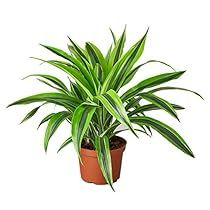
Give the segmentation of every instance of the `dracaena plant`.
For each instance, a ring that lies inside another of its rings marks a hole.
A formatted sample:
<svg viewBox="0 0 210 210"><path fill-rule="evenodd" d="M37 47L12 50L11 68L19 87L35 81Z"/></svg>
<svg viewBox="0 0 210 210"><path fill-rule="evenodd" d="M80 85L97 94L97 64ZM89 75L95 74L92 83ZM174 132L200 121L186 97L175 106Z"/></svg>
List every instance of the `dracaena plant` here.
<svg viewBox="0 0 210 210"><path fill-rule="evenodd" d="M39 106L35 108L26 115L22 122L26 121L30 118L43 106L49 103L56 104L64 109L56 113L49 113L41 122L39 126L44 123L48 123L45 133L44 140L44 149L47 151L49 141L62 122L66 121L70 124L71 130L71 136L60 146L59 151L67 145L72 142L79 157L81 148L82 141L91 142L97 152L98 162L107 183L112 187L112 169L109 145L111 137L123 130L130 130L134 135L138 137L138 132L142 132L150 136L153 128L167 140L179 149L190 156L194 157L193 153L190 148L181 136L172 128L166 124L156 119L147 116L147 113L154 110L163 110L178 120L177 111L184 108L181 105L173 104L157 95L158 91L179 89L192 92L200 96L198 93L184 88L167 86L159 86L171 80L177 79L183 75L186 71L177 71L167 64L163 62L155 60L150 60L141 64L136 65L143 52L148 31L144 35L144 36L126 51L124 51L124 46L126 38L126 31L125 29L118 40L112 31L113 42L104 56L95 44L87 42L84 48L81 47L71 39L69 37L68 52L54 47L42 45L45 48L60 57L62 60L48 60L38 59L45 63L49 64L64 72L68 75L70 85L66 85L63 81L54 76L46 74L36 74L30 75L27 77L36 76L38 80L54 89L54 92L41 93L23 98L9 105L29 104L36 102L43 102ZM171 68L169 72L156 75L138 82L132 87L127 89L123 94L119 94L119 90L130 82L141 67L152 62L159 62ZM119 125L124 125L125 129L119 130Z"/></svg>

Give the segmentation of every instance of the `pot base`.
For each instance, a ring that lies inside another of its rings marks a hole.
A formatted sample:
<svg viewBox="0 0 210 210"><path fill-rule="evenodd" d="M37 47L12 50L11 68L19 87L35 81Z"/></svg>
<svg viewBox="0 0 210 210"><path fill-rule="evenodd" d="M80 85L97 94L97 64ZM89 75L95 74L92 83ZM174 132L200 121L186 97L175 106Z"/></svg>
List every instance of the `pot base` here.
<svg viewBox="0 0 210 210"><path fill-rule="evenodd" d="M103 184L102 182L98 182L94 181L93 183L93 181L85 180L84 177L81 176L81 178L84 182L92 184L101 185L106 185L107 184L105 180L104 180ZM113 183L117 182L117 180L121 177L117 177L114 181L113 179Z"/></svg>

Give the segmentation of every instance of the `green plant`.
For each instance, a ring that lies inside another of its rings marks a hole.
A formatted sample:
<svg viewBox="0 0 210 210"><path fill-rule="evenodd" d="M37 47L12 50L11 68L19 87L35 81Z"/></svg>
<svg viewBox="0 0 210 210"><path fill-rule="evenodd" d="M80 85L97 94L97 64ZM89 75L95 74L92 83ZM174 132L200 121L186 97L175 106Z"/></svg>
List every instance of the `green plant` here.
<svg viewBox="0 0 210 210"><path fill-rule="evenodd" d="M42 93L30 96L19 100L9 105L29 104L36 102L44 102L26 115L22 122L26 121L34 115L40 107L48 103L52 103L63 107L63 111L56 113L52 113L45 117L38 126L48 121L44 139L44 145L45 151L47 151L49 140L63 121L68 121L71 125L71 135L60 147L59 151L72 141L79 157L82 141L92 142L97 153L99 165L108 184L112 187L112 170L109 145L110 138L120 132L117 128L122 124L136 136L139 131L151 136L151 128L157 131L166 139L185 153L193 157L193 153L182 137L172 128L162 122L147 116L146 112L160 109L165 111L178 120L177 111L184 108L176 104L172 104L166 100L156 95L157 91L178 89L192 92L201 97L198 93L184 88L166 86L156 87L165 83L171 80L177 79L184 74L185 71L175 71L172 67L165 63L160 61L152 60L134 67L135 64L139 59L143 52L148 31L144 34L145 35L124 53L123 51L126 38L126 31L125 29L118 40L112 31L113 42L105 56L101 52L94 44L87 42L84 49L69 38L68 53L62 50L54 47L41 45L65 60L40 60L58 68L66 73L69 77L70 86L69 88L59 79L53 75L37 74L29 75L28 77L34 76L39 78L39 81L55 89L55 92ZM159 62L170 67L173 71L154 76L141 81L121 95L119 95L119 90L131 81L134 76L141 67L152 62ZM143 100L150 103L142 105Z"/></svg>

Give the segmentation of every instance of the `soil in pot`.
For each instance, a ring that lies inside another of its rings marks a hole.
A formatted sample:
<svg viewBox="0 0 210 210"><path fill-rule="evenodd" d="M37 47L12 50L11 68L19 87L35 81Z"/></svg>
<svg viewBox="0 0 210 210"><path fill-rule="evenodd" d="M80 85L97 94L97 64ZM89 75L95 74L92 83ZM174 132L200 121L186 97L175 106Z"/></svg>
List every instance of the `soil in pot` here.
<svg viewBox="0 0 210 210"><path fill-rule="evenodd" d="M82 162L83 164L80 163L80 170L82 179L87 182L98 184L107 184L105 180L101 170L98 163L96 152L91 142L88 143L84 141L82 143L81 156ZM124 150L125 150L126 142L123 138L116 136L115 136L111 138L110 143L110 150L112 162L112 170L113 180L115 183L120 176L121 165L122 157Z"/></svg>

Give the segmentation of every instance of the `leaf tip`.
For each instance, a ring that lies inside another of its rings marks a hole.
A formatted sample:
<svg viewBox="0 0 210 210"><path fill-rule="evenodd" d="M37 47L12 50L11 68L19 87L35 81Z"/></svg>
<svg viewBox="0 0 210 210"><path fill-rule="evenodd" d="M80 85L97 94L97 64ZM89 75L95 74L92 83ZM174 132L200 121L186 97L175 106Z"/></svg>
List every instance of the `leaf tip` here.
<svg viewBox="0 0 210 210"><path fill-rule="evenodd" d="M205 101L204 97L202 97L199 93L198 96L204 101Z"/></svg>
<svg viewBox="0 0 210 210"><path fill-rule="evenodd" d="M46 144L44 144L44 149L46 155L47 153L47 149L48 145Z"/></svg>
<svg viewBox="0 0 210 210"><path fill-rule="evenodd" d="M14 105L14 103L12 103L8 105L5 107L8 108Z"/></svg>
<svg viewBox="0 0 210 210"><path fill-rule="evenodd" d="M139 138L139 137L136 133L132 127L132 132L137 138L138 140Z"/></svg>
<svg viewBox="0 0 210 210"><path fill-rule="evenodd" d="M183 74L188 71L186 70L182 70L184 71L181 71L179 72Z"/></svg>
<svg viewBox="0 0 210 210"><path fill-rule="evenodd" d="M195 158L195 156L191 151L190 156L193 158Z"/></svg>
<svg viewBox="0 0 210 210"><path fill-rule="evenodd" d="M110 186L114 193L115 192L116 192L112 184L110 184Z"/></svg>
<svg viewBox="0 0 210 210"><path fill-rule="evenodd" d="M177 115L175 116L178 121L181 122L178 116Z"/></svg>
<svg viewBox="0 0 210 210"><path fill-rule="evenodd" d="M122 33L125 33L127 28L127 24L125 24L124 28L124 32Z"/></svg>
<svg viewBox="0 0 210 210"><path fill-rule="evenodd" d="M28 78L29 77L31 76L30 75L26 76L20 79L23 80L24 80Z"/></svg>
<svg viewBox="0 0 210 210"><path fill-rule="evenodd" d="M73 43L73 40L67 35L68 38L71 43Z"/></svg>
<svg viewBox="0 0 210 210"><path fill-rule="evenodd" d="M39 43L39 45L43 47L48 47L46 45Z"/></svg>

